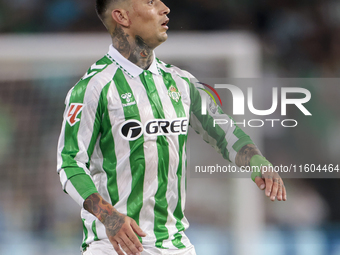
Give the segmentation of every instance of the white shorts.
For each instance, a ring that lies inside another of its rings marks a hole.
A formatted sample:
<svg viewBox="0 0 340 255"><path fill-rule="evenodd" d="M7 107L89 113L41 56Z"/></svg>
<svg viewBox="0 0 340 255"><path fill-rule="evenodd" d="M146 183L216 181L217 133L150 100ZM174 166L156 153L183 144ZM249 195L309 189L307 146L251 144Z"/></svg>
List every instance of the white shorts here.
<svg viewBox="0 0 340 255"><path fill-rule="evenodd" d="M114 250L113 245L109 242L108 238L103 240L99 240L99 241L92 242L82 254L85 255L117 255L116 251ZM191 246L183 249L177 250L159 249L154 247L147 248L149 247L143 247L144 249L142 253L141 251L141 255L196 255L195 249L193 245Z"/></svg>

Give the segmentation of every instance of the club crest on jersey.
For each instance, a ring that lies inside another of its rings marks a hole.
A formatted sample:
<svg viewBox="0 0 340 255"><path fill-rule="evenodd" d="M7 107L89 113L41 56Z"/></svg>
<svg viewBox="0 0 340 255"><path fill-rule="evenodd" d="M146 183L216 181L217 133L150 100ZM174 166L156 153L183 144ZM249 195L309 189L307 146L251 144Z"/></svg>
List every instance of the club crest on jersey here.
<svg viewBox="0 0 340 255"><path fill-rule="evenodd" d="M84 105L82 104L76 103L72 103L70 106L69 110L67 114L67 122L68 122L70 126L74 126L74 125L81 120L78 118L77 117L82 110Z"/></svg>
<svg viewBox="0 0 340 255"><path fill-rule="evenodd" d="M126 94L122 94L121 97L121 98L127 102L124 105L123 103L123 107L129 106L131 105L135 105L136 103L134 100L133 102L132 95L131 93L124 93Z"/></svg>
<svg viewBox="0 0 340 255"><path fill-rule="evenodd" d="M177 89L177 88L172 85L171 86L168 91L168 94L170 98L177 102L180 100L181 94Z"/></svg>

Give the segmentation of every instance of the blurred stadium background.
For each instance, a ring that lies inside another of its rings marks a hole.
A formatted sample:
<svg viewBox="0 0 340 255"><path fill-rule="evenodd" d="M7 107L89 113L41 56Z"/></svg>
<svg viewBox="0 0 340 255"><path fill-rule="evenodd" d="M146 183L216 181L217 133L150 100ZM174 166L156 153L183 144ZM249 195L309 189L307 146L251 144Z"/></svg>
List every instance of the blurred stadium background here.
<svg viewBox="0 0 340 255"><path fill-rule="evenodd" d="M110 40L94 11L94 1L68 0L16 0L8 1L0 0L0 230L0 254L24 254L31 255L78 254L81 241L81 223L78 206L62 191L56 171L56 145L60 130L65 97L67 92L85 72L92 63L106 53ZM164 0L171 10L169 40L156 51L159 57L193 73L202 81L213 84L228 77L327 78L338 78L340 73L340 2L328 0L287 0L283 1L217 0ZM189 178L186 214L191 224L188 235L196 246L197 254L221 254L336 255L340 254L340 179L287 179L288 202L272 203L252 192L246 196L235 189L235 179L203 179ZM261 131L256 137L267 158L276 164L299 163L339 163L340 145L339 87L304 85L319 97L312 103L313 117L310 121L301 123L298 129ZM240 249L252 243L237 236L237 231L245 236L248 230L248 222L256 221L253 226L261 225L261 231L252 237L257 245L244 250ZM216 56L216 49L206 46L224 43L221 39L225 40L226 48L237 43L242 50L225 49L230 55ZM174 49L183 50L189 46L193 48L206 47L205 51L181 58L172 53ZM234 225L241 218L234 215L242 209L247 211L241 211L245 224ZM246 52L249 58L244 59L237 52ZM193 43L191 38L202 38ZM259 206L251 207L254 200ZM289 116L294 117L295 112L289 112Z"/></svg>

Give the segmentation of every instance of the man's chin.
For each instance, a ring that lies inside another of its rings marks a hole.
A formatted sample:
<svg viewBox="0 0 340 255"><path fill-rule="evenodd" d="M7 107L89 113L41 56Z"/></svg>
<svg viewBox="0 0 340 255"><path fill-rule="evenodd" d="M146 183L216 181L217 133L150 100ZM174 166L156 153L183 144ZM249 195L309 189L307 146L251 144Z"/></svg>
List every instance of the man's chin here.
<svg viewBox="0 0 340 255"><path fill-rule="evenodd" d="M166 41L168 37L167 33L165 31L164 34L161 35L159 39L160 42L162 43Z"/></svg>
<svg viewBox="0 0 340 255"><path fill-rule="evenodd" d="M158 36L156 41L153 41L153 42L149 44L149 47L153 49L157 47L167 40L168 36L166 33L162 33L162 34Z"/></svg>

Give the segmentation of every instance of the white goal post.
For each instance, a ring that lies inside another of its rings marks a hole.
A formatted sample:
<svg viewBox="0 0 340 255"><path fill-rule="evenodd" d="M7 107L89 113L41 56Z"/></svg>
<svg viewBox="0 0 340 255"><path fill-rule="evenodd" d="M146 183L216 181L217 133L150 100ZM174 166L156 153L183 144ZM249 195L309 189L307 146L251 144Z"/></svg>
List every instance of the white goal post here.
<svg viewBox="0 0 340 255"><path fill-rule="evenodd" d="M0 80L9 79L34 79L39 76L35 73L44 65L46 69L45 74L39 73L47 77L58 75L73 75L79 73L83 73L88 67L88 63L92 63L107 52L110 39L108 34L63 34L23 35L0 35L0 63L1 67L0 74ZM261 75L261 52L259 42L256 37L250 34L241 32L225 33L202 33L187 32L183 33L170 33L168 41L163 44L156 49L157 57L168 60L193 58L194 59L211 59L224 57L230 64L227 71L232 77L239 78L259 78ZM54 74L48 71L48 66L54 70ZM76 67L72 63L77 63ZM55 71L60 70L60 73Z"/></svg>
<svg viewBox="0 0 340 255"><path fill-rule="evenodd" d="M107 52L110 41L110 37L106 34L62 34L0 35L0 83L10 81L45 79L64 76L81 77L89 67L93 63ZM157 57L167 63L180 60L211 60L224 58L228 64L225 68L226 76L234 78L261 78L261 47L259 41L254 35L244 32L203 33L193 32L182 32L180 33L169 33L169 40L156 49ZM246 179L234 179L229 182L232 199L232 230L234 238L234 250L236 255L252 255L259 254L253 245L259 241L259 233L264 224L263 194L256 191L258 189ZM253 130L244 129L254 138L261 148L263 135L261 129ZM190 204L190 191L187 198Z"/></svg>

